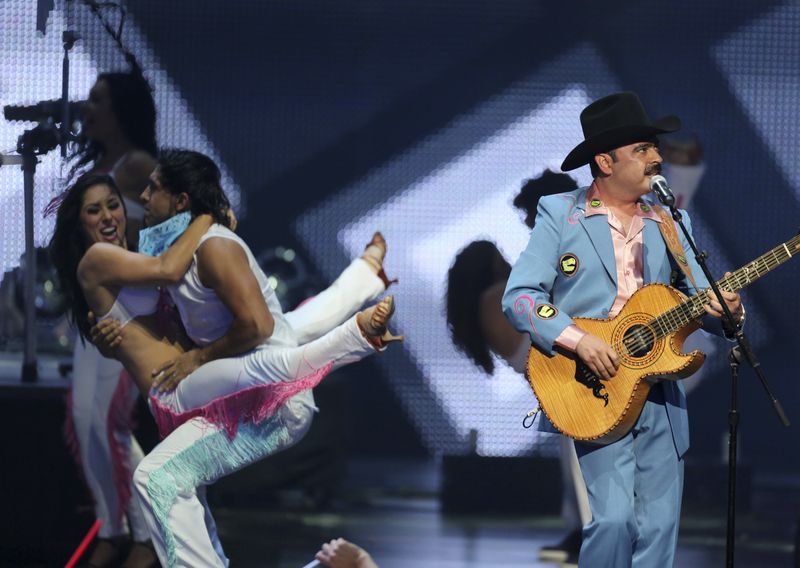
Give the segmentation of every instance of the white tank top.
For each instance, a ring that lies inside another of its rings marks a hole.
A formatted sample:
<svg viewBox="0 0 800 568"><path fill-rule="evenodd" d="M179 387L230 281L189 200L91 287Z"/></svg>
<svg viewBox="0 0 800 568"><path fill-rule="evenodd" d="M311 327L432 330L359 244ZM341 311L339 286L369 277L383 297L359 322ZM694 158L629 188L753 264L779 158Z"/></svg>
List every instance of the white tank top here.
<svg viewBox="0 0 800 568"><path fill-rule="evenodd" d="M223 336L227 331L234 318L213 290L202 285L198 274L197 255L195 251L194 260L189 269L178 285L168 287L178 310L187 333L194 342L201 346L207 345ZM296 345L293 332L283 313L277 297L270 285L266 276L258 265L251 251L241 238L222 225L214 224L200 240L200 245L210 238L226 238L237 242L246 253L249 265L257 280L263 296L275 322L273 333L266 343L276 345L291 347Z"/></svg>
<svg viewBox="0 0 800 568"><path fill-rule="evenodd" d="M159 292L156 288L122 288L109 312L99 318L100 321L110 318L117 319L122 327L137 317L151 314L155 312L158 306Z"/></svg>

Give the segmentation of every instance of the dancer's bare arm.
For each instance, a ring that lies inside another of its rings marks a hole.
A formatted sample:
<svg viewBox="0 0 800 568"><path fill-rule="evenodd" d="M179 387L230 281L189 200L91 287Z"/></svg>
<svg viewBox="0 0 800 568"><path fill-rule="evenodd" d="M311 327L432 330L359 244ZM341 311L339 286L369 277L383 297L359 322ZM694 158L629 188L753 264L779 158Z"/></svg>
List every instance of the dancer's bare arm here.
<svg viewBox="0 0 800 568"><path fill-rule="evenodd" d="M134 286L153 286L177 283L188 269L191 264L194 252L201 238L214 222L210 215L202 215L197 217L179 239L162 256L152 257L128 251L121 247L107 243L95 243L87 250L78 267L78 276L81 286L85 289L105 285Z"/></svg>
<svg viewBox="0 0 800 568"><path fill-rule="evenodd" d="M245 252L239 244L227 238L212 238L205 241L197 252L199 277L203 285L214 290L221 301L233 315L233 321L225 335L207 346L191 350L153 371L154 385L163 390L172 390L184 378L201 365L210 361L239 354L251 350L271 336L274 328L274 320L267 306L255 275L250 267Z"/></svg>

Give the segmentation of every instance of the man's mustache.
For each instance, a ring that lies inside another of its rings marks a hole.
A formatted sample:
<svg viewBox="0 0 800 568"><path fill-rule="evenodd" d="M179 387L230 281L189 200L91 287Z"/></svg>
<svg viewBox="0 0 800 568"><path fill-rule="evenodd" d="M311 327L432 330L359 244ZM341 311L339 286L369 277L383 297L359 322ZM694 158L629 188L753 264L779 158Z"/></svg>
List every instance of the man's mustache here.
<svg viewBox="0 0 800 568"><path fill-rule="evenodd" d="M645 171L645 175L651 176L654 175L658 175L661 173L662 167L660 163L655 163L648 167Z"/></svg>

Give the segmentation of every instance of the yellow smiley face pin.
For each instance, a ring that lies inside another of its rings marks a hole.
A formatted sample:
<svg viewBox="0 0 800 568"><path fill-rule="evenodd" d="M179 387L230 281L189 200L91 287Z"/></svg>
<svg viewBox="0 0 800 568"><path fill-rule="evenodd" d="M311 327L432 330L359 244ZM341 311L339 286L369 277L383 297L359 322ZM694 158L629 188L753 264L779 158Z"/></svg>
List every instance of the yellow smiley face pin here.
<svg viewBox="0 0 800 568"><path fill-rule="evenodd" d="M578 257L572 253L566 253L560 257L559 264L559 269L565 276L570 277L574 276L578 271L580 264Z"/></svg>
<svg viewBox="0 0 800 568"><path fill-rule="evenodd" d="M538 318L543 319L551 319L557 315L558 311L554 306L547 304L541 304L536 308L535 312Z"/></svg>

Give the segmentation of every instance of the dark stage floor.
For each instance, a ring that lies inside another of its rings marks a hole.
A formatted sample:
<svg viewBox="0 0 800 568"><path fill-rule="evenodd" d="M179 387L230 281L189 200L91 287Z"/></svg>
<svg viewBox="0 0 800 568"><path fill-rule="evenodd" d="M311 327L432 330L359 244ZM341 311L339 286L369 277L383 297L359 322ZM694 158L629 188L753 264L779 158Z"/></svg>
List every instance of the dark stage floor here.
<svg viewBox="0 0 800 568"><path fill-rule="evenodd" d="M324 451L310 442L308 449L281 459L278 455L225 479L208 492L225 548L234 568L301 568L311 561L321 542L342 536L367 548L382 568L533 567L552 566L536 560L539 547L560 541L564 531L558 514L557 463L538 462L522 474L502 472L487 482L495 467L481 470L481 476L461 476L461 501L450 499L450 508L445 510L440 502L444 460L352 458ZM0 358L0 408L8 425L25 425L24 435L9 427L1 443L8 455L16 456L15 467L0 468L5 507L0 518L0 566L61 566L92 521L91 505L61 438L65 381L54 361L37 385L2 384L3 366ZM740 469L739 513L737 520L736 566L743 568L795 567L794 546L800 509L800 476L772 474L754 469L752 465ZM695 568L725 566L725 467L719 464L687 463L687 477L676 567ZM495 490L521 500L528 476L541 493L527 493L524 514L491 514L480 512L475 504L495 502ZM330 467L339 458L342 468ZM7 363L18 370L18 360ZM459 514L448 513L455 509L467 511Z"/></svg>
<svg viewBox="0 0 800 568"><path fill-rule="evenodd" d="M437 464L430 462L400 464L370 460L351 463L343 497L336 498L323 512L304 511L296 505L269 511L217 506L215 513L225 547L233 566L246 567L300 568L310 561L322 541L341 536L360 544L369 550L382 568L422 568L491 567L528 568L554 566L537 560L538 547L558 541L564 535L558 516L461 515L443 514L435 494L426 494L427 487L437 482ZM740 514L737 519L736 566L743 568L793 567L798 491L783 479L773 478L754 482L752 506L747 514ZM690 568L725 566L725 509L712 514L688 511L683 518L675 566Z"/></svg>

